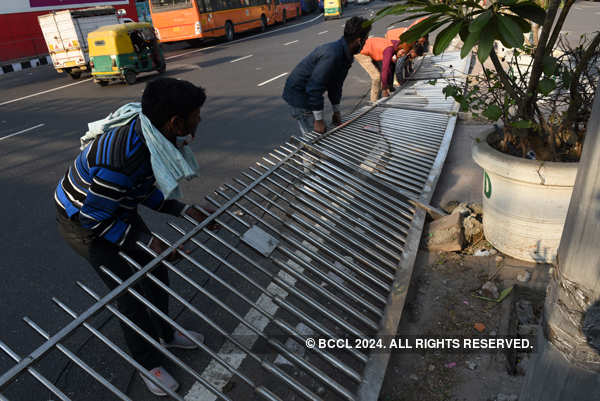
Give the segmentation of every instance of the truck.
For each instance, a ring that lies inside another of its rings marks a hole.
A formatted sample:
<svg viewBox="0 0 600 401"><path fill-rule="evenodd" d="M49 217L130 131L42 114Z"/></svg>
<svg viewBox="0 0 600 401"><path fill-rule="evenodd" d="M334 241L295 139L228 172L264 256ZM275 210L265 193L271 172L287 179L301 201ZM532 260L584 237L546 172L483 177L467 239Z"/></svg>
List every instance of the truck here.
<svg viewBox="0 0 600 401"><path fill-rule="evenodd" d="M38 16L39 24L55 69L60 73L66 72L74 79L80 78L82 71L89 70L89 59L87 39L87 34L102 26L118 24L120 22L116 9L110 6L72 10L57 11Z"/></svg>

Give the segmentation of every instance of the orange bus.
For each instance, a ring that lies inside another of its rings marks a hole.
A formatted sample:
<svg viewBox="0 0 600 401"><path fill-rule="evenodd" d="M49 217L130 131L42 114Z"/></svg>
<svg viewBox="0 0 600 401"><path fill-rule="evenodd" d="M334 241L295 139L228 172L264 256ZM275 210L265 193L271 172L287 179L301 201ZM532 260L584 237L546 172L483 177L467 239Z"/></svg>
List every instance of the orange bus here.
<svg viewBox="0 0 600 401"><path fill-rule="evenodd" d="M162 42L169 42L216 37L224 37L229 41L233 40L236 33L258 28L264 31L268 26L278 22L283 22L287 19L300 14L300 2L289 3L285 0L283 4L278 0L149 0L151 15L158 39Z"/></svg>

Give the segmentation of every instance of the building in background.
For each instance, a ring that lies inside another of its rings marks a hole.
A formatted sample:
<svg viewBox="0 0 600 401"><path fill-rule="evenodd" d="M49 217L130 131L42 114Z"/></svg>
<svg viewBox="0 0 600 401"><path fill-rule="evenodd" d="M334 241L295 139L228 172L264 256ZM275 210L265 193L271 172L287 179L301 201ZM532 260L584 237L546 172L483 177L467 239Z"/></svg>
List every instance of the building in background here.
<svg viewBox="0 0 600 401"><path fill-rule="evenodd" d="M38 21L38 16L54 10L74 9L98 6L112 6L118 9L126 9L125 17L137 21L138 17L136 6L136 0L114 0L110 1L104 0L0 0L0 48L0 64L23 59L36 57L49 54Z"/></svg>

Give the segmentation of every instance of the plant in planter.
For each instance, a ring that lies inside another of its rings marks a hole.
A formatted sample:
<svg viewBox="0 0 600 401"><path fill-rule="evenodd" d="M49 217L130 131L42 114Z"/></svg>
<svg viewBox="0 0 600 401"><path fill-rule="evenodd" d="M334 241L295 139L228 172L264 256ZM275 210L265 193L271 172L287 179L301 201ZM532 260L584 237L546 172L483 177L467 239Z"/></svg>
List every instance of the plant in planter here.
<svg viewBox="0 0 600 401"><path fill-rule="evenodd" d="M600 31L582 39L574 46L561 39L560 31L575 0L549 0L545 10L535 2L526 0L500 0L484 6L477 2L466 0L435 2L427 0L410 0L405 4L388 7L380 11L377 18L387 15L404 15L404 20L420 17L428 17L401 35L401 41L412 42L430 32L438 32L433 47L434 54L440 55L457 36L462 40L461 56L465 57L474 51L482 67L482 73L468 78L466 87L450 80L444 91L461 105L461 111L468 111L492 121L503 121L502 129L476 142L473 147L473 158L484 170L484 231L487 239L501 251L521 259L550 262L555 259L575 177L578 161L580 156L594 92L600 74L598 68L600 41ZM530 33L535 23L542 28L535 45L525 44L525 35ZM509 51L502 55L495 49L501 45Z"/></svg>

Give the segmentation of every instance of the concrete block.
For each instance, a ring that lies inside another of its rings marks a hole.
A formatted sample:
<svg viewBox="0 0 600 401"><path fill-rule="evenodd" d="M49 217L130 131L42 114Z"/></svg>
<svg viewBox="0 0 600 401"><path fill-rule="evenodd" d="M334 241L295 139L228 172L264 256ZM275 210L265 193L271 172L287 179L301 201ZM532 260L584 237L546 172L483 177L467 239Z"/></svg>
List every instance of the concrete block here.
<svg viewBox="0 0 600 401"><path fill-rule="evenodd" d="M424 244L426 248L432 251L438 251L449 252L462 250L465 243L463 228L463 216L459 213L454 213L452 214L441 218L431 222L427 227L424 234Z"/></svg>

